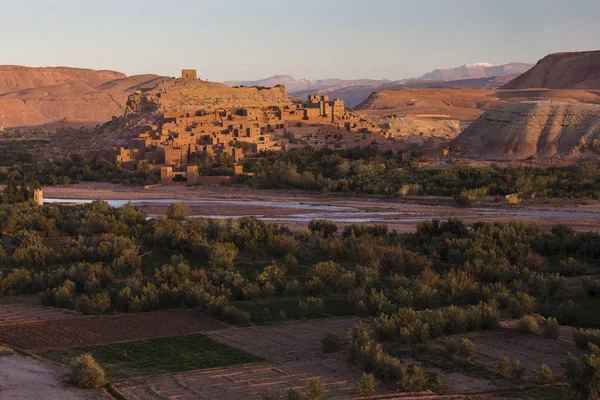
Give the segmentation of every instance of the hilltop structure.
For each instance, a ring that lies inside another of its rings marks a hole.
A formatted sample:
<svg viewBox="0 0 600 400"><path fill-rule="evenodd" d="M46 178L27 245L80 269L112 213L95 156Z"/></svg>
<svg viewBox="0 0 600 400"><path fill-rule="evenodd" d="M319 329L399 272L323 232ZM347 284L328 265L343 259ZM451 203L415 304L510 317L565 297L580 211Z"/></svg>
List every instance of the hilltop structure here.
<svg viewBox="0 0 600 400"><path fill-rule="evenodd" d="M198 176L197 163L221 161L225 158L232 162L237 173L241 173L241 162L244 156L266 150L283 150L295 147L311 146L338 149L375 146L381 149L394 149L398 144L379 126L346 110L344 102L339 99L330 100L328 96L309 96L308 101L302 103L289 101L271 105L237 106L233 103L227 104L222 101L214 105L189 101L188 98L199 98L198 92L188 93L178 87L177 91L164 89L153 95L138 93L131 96L132 107L139 111L160 110L163 114L157 121L129 140L126 146L115 148L115 162L121 167L134 170L139 169L143 163L151 168L161 168L162 182L166 184L179 175L186 177L189 183L203 182L203 178ZM231 91L239 90L242 95L251 90L286 90L282 87L269 89L263 88L249 88L227 89ZM183 70L182 80L193 79L194 73ZM174 102L174 98L185 99Z"/></svg>

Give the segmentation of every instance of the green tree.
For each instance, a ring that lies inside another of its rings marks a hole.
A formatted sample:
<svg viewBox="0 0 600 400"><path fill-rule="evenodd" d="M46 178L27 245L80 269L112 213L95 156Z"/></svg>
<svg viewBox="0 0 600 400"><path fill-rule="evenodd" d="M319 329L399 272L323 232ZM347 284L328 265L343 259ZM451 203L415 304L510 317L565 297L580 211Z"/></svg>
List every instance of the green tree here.
<svg viewBox="0 0 600 400"><path fill-rule="evenodd" d="M174 220L182 221L186 219L188 211L188 205L184 203L173 203L168 207L167 212L167 218Z"/></svg>

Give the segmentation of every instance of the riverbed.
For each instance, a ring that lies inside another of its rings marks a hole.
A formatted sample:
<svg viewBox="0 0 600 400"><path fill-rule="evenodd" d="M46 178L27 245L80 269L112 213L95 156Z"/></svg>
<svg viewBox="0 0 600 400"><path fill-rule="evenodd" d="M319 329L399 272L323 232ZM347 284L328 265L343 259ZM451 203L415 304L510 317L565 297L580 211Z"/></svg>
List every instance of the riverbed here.
<svg viewBox="0 0 600 400"><path fill-rule="evenodd" d="M515 208L500 204L490 203L469 207L463 207L447 202L437 202L426 199L421 203L414 199L407 201L402 199L381 197L325 195L294 191L271 191L254 190L244 187L197 187L191 188L177 185L144 189L105 184L93 184L44 188L45 202L73 204L90 202L96 199L103 199L113 206L119 207L129 202L145 211L150 218L164 215L168 206L173 203L186 203L189 208L189 216L200 218L238 218L252 216L265 221L280 223L294 229L301 229L314 219L329 219L341 226L357 223L372 223L385 224L400 231L413 231L420 220L435 219L461 218L467 222L485 221L528 220L547 227L560 223L567 224L578 230L595 230L600 220L600 207L595 203L585 205L557 203L553 204L525 205Z"/></svg>

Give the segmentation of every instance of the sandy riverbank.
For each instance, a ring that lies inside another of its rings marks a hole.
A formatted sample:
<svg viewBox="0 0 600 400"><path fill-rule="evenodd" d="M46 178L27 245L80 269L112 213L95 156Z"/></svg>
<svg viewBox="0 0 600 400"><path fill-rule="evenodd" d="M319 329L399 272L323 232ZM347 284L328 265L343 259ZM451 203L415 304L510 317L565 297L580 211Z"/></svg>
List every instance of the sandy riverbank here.
<svg viewBox="0 0 600 400"><path fill-rule="evenodd" d="M133 201L149 215L154 216L164 214L171 200L189 203L189 215L204 217L218 217L227 218L245 216L255 216L265 220L284 224L293 229L300 229L306 226L311 219L320 218L333 219L341 226L353 223L382 223L400 231L413 231L418 221L435 218L442 219L457 217L469 222L482 221L504 221L516 219L526 219L547 227L560 223L565 223L578 230L594 230L600 222L600 206L598 202L584 204L562 201L524 204L515 209L501 203L483 203L469 207L459 207L450 199L418 198L405 199L374 196L314 193L291 190L257 190L242 186L211 186L187 187L183 185L155 186L148 189L104 183L86 183L77 185L44 187L44 198L89 200L96 199Z"/></svg>

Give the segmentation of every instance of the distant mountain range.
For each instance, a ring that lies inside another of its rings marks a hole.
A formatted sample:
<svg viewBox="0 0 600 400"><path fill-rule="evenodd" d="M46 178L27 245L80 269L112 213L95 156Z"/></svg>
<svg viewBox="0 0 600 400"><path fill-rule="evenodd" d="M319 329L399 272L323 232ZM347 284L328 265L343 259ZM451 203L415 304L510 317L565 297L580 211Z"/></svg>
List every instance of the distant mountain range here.
<svg viewBox="0 0 600 400"><path fill-rule="evenodd" d="M512 63L501 65L495 65L487 63L477 63L473 64L467 64L460 67L445 69L437 69L431 72L425 74L417 79L419 80L450 81L468 79L473 79L495 77L514 75L519 75L525 72L534 66L534 64L522 63Z"/></svg>
<svg viewBox="0 0 600 400"><path fill-rule="evenodd" d="M262 86L271 87L277 85L284 85L289 93L296 98L304 99L310 94L327 95L344 100L349 107L355 107L365 100L373 91L384 90L396 90L405 88L434 87L475 87L494 88L502 85L531 68L534 64L518 63L513 63L497 66L487 63L466 64L460 67L448 69L437 69L418 78L393 81L385 79L381 80L366 79L348 80L335 78L327 79L299 79L289 75L278 75L256 81L225 81L224 84L231 86Z"/></svg>
<svg viewBox="0 0 600 400"><path fill-rule="evenodd" d="M348 87L358 86L379 85L393 82L389 80L360 79L354 80L347 80L335 78L327 79L299 79L289 75L277 75L268 78L252 81L225 81L224 84L230 86L258 86L271 87L277 85L284 85L289 93L299 92L308 90L329 89L338 89Z"/></svg>

